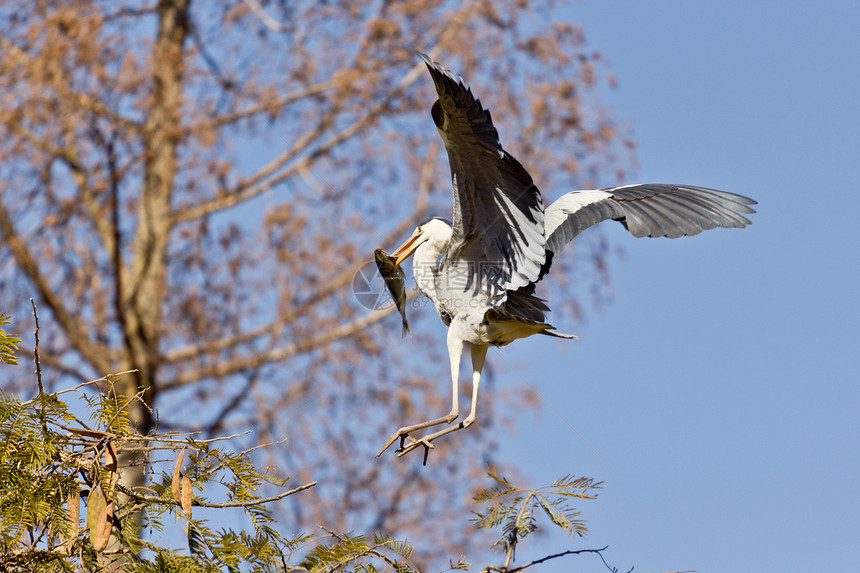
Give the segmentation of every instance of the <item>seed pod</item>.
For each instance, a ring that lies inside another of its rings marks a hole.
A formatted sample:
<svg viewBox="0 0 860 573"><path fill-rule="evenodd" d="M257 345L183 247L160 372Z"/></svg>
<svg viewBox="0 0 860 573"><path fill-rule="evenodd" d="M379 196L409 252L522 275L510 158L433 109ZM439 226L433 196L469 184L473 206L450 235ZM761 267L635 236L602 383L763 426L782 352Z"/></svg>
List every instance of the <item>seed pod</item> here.
<svg viewBox="0 0 860 573"><path fill-rule="evenodd" d="M184 447L178 454L173 471L171 486L172 493L175 499L179 500L181 495L180 485L181 471L181 467L185 451Z"/></svg>
<svg viewBox="0 0 860 573"><path fill-rule="evenodd" d="M67 498L67 519L66 540L63 546L63 550L68 554L70 553L78 535L79 527L80 493L77 488L70 492Z"/></svg>
<svg viewBox="0 0 860 573"><path fill-rule="evenodd" d="M112 514L112 502L109 508L105 497L99 485L89 492L87 504L87 520L88 528L93 549L97 552L103 551L107 545L108 539L110 534Z"/></svg>
<svg viewBox="0 0 860 573"><path fill-rule="evenodd" d="M105 466L110 474L110 490L109 495L113 495L115 486L118 479L118 458L117 453L112 441L108 441L106 445L104 457L105 461Z"/></svg>
<svg viewBox="0 0 860 573"><path fill-rule="evenodd" d="M187 476L182 478L181 483L181 506L186 517L190 519L192 511L192 504L193 494L191 481Z"/></svg>

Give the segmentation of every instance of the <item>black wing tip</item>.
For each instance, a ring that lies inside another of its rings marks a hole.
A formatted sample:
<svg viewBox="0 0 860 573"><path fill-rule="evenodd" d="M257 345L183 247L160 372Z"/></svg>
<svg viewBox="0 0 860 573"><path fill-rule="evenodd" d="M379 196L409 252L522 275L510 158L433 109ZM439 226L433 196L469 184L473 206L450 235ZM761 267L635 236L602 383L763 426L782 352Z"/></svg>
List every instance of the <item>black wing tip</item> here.
<svg viewBox="0 0 860 573"><path fill-rule="evenodd" d="M430 73L433 78L437 88L437 92L442 93L446 79L454 83L454 86L468 91L469 89L463 77L428 56L427 54L417 50L416 53L425 63Z"/></svg>
<svg viewBox="0 0 860 573"><path fill-rule="evenodd" d="M448 76L459 77L459 76L444 66L440 63L434 60L428 55L426 53L419 51L414 52L423 60L431 72L436 71L443 73Z"/></svg>
<svg viewBox="0 0 860 573"><path fill-rule="evenodd" d="M419 56L423 61L429 65L434 65L435 63L430 57L429 55L419 50L415 50L415 54Z"/></svg>

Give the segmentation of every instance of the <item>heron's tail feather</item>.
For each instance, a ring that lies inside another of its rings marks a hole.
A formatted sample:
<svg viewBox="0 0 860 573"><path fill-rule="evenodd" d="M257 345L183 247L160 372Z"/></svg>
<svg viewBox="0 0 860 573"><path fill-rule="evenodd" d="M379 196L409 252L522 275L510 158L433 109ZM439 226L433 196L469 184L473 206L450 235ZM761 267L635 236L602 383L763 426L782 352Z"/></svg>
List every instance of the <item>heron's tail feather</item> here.
<svg viewBox="0 0 860 573"><path fill-rule="evenodd" d="M496 338L493 344L502 346L518 338L523 338L538 333L565 339L577 338L576 336L562 333L554 332L555 327L549 324L514 315L500 309L488 309L484 316L485 320L494 326L494 333Z"/></svg>
<svg viewBox="0 0 860 573"><path fill-rule="evenodd" d="M563 333L554 331L554 327L549 326L549 329L546 329L539 332L539 334L560 338L567 339L576 339L580 338L576 335Z"/></svg>

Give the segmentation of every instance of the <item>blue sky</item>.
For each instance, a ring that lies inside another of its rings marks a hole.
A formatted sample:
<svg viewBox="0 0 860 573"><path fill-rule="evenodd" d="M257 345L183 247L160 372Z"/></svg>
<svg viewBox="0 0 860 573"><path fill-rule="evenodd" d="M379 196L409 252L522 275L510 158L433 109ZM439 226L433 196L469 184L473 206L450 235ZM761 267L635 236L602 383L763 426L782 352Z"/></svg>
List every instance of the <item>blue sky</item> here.
<svg viewBox="0 0 860 573"><path fill-rule="evenodd" d="M603 230L624 255L611 258L612 303L590 312L584 325L552 320L561 331L577 331L581 340L566 344L535 337L489 353L500 386L526 379L564 418L545 408L539 418L525 413L515 432L503 439L505 456L516 460L537 486L570 472L605 481L599 500L581 505L592 534L573 544L560 535L518 553L520 564L556 549L609 546L607 560L622 571L752 571L855 570L860 559L860 387L858 383L860 259L855 221L860 205L857 183L860 179L860 4L855 2L609 1L584 0L571 8L570 19L584 25L591 47L608 58L620 84L606 99L620 117L634 121L638 166L632 182L686 183L731 190L759 201L753 225L746 230L718 230L679 240L634 239L617 224ZM540 571L606 571L595 557L568 557L540 567Z"/></svg>

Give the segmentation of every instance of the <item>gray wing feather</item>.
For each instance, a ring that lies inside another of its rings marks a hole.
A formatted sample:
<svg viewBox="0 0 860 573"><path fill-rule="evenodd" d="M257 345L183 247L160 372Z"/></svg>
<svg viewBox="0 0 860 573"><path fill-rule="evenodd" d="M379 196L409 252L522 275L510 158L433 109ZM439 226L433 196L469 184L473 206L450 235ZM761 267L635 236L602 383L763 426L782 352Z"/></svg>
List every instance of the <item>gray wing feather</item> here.
<svg viewBox="0 0 860 573"><path fill-rule="evenodd" d="M431 74L439 97L432 107L432 115L445 144L451 169L454 194L453 235L448 254L448 264L460 266L466 262L487 273L478 280L497 294L524 286L536 280L545 259L544 211L542 198L531 177L518 161L503 149L489 111L484 109L461 78L423 54L419 53Z"/></svg>
<svg viewBox="0 0 860 573"><path fill-rule="evenodd" d="M624 216L624 211L616 201L601 200L581 206L563 207L564 196L549 207L546 214L547 226L546 230L547 234L546 250L554 254L560 253L569 242L586 229L602 221L612 219L618 219Z"/></svg>
<svg viewBox="0 0 860 573"><path fill-rule="evenodd" d="M674 238L693 235L717 227L742 228L752 223L743 215L756 212L749 206L756 204L755 200L734 193L693 186L658 184L643 184L597 190L572 192L561 197L546 209L547 258L540 275L546 274L554 259L573 238L592 225L610 219L619 221L636 237L664 237Z"/></svg>
<svg viewBox="0 0 860 573"><path fill-rule="evenodd" d="M619 203L625 215L621 221L635 237L665 237L673 238L698 234L702 231L717 227L730 227L743 228L751 222L740 213L755 213L749 205L756 204L753 200L737 194L700 187L659 184L646 184L603 190L612 194L612 200Z"/></svg>

